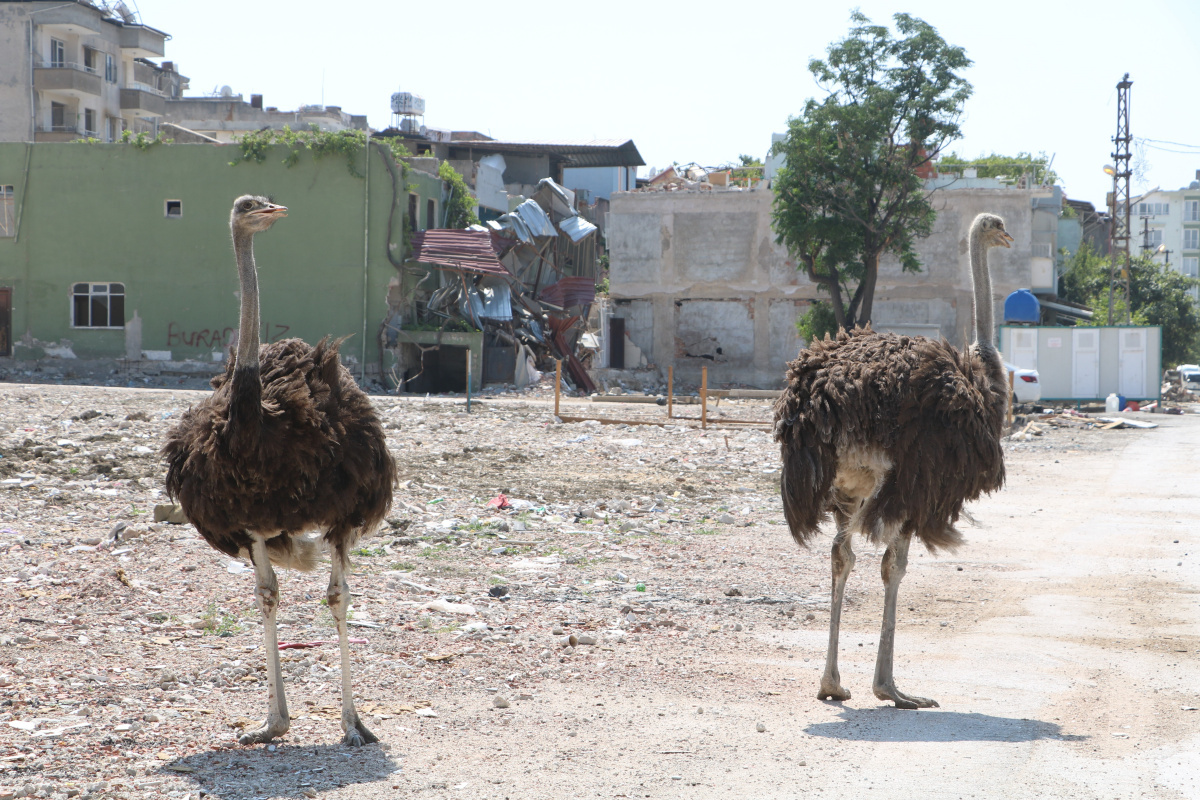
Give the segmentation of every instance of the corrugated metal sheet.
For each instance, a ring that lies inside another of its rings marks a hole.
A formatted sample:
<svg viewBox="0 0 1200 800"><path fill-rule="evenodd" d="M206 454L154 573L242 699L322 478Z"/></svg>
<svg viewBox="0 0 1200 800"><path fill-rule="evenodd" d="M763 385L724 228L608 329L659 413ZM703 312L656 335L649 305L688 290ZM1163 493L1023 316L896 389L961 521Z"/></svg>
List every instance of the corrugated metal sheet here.
<svg viewBox="0 0 1200 800"><path fill-rule="evenodd" d="M594 302L595 296L595 279L587 276L574 276L563 278L551 285L544 288L540 294L540 298L551 304L564 308L587 305Z"/></svg>
<svg viewBox="0 0 1200 800"><path fill-rule="evenodd" d="M412 239L413 254L411 261L442 267L456 268L479 273L509 276L508 272L499 260L493 248L490 231L448 229L432 229L415 234Z"/></svg>
<svg viewBox="0 0 1200 800"><path fill-rule="evenodd" d="M493 140L457 140L451 142L452 158L458 158L464 152L469 150L476 154L489 153L521 153L547 155L560 160L568 167L633 166L646 166L633 140L607 139L554 142L509 142Z"/></svg>
<svg viewBox="0 0 1200 800"><path fill-rule="evenodd" d="M580 216L574 216L559 221L559 229L574 242L578 242L592 233L598 230L597 226L586 220Z"/></svg>

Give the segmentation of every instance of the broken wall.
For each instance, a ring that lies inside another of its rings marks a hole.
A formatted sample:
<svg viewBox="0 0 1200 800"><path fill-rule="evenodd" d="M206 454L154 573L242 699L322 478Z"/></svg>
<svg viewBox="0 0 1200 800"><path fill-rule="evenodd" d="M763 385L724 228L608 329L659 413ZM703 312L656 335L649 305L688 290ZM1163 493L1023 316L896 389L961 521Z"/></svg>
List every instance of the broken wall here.
<svg viewBox="0 0 1200 800"><path fill-rule="evenodd" d="M772 191L765 186L753 190L614 193L606 223L613 316L625 318L629 338L660 370L672 365L682 381L698 381L701 367L709 367L710 381L764 387L782 386L785 367L803 345L794 323L822 293L795 266L771 230ZM921 273L904 273L895 257L882 258L872 318L878 328L942 336L960 347L969 341L972 327L972 301L966 239L968 226L980 211L1001 214L1015 240L1012 250L994 249L990 252L997 320L1004 296L1030 283L1032 191L1016 189L939 190L932 200L939 213L930 237L916 243L923 266Z"/></svg>

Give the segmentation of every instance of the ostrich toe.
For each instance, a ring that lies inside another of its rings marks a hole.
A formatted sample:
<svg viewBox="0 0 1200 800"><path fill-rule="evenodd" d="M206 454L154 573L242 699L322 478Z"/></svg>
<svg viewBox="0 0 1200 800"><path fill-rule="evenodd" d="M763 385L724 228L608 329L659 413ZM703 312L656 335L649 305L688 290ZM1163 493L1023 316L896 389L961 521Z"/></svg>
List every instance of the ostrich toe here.
<svg viewBox="0 0 1200 800"><path fill-rule="evenodd" d="M286 733L290 727L290 720L272 716L267 719L262 726L245 732L238 739L240 745L248 745L266 743Z"/></svg>
<svg viewBox="0 0 1200 800"><path fill-rule="evenodd" d="M342 726L345 733L341 744L352 747L357 747L380 741L363 723L355 713L352 717L343 717Z"/></svg>
<svg viewBox="0 0 1200 800"><path fill-rule="evenodd" d="M850 691L841 686L840 683L829 683L822 681L817 697L821 700L845 701L851 699L851 695Z"/></svg>
<svg viewBox="0 0 1200 800"><path fill-rule="evenodd" d="M876 697L881 700L890 700L894 702L896 708L901 709L938 708L939 704L933 699L916 696L908 695L895 688L894 684L882 686L875 686L873 690Z"/></svg>

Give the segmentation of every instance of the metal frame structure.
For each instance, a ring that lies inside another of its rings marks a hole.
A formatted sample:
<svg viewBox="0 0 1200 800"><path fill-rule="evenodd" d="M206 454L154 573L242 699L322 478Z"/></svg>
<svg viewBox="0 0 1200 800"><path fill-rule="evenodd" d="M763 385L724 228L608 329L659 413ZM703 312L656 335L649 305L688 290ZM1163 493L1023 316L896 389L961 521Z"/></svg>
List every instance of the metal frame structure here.
<svg viewBox="0 0 1200 800"><path fill-rule="evenodd" d="M1119 273L1124 286L1126 314L1126 325L1131 323L1130 267L1131 211L1130 182L1131 173L1130 94L1131 81L1127 72L1117 86L1117 130L1113 140L1116 149L1112 154L1114 171L1113 176L1112 209L1110 232L1110 251L1111 255L1108 324L1112 326L1113 288L1117 278L1119 257L1123 254L1124 262Z"/></svg>

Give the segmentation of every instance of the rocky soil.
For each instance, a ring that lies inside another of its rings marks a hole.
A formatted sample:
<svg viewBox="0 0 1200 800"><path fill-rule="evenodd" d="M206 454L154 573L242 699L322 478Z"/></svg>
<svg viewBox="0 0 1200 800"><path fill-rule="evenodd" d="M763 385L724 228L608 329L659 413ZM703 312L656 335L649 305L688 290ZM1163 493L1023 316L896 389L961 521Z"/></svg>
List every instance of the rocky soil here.
<svg viewBox="0 0 1200 800"><path fill-rule="evenodd" d="M388 527L356 550L352 576L353 678L359 710L384 743L355 751L339 746L337 636L323 601L328 574L280 571L283 662L293 728L277 745L237 747L237 730L262 720L266 705L263 649L250 568L209 548L190 526L167 518L158 450L165 431L201 391L4 384L0 400L0 797L445 797L702 796L715 787L749 785L762 759L786 763L799 776L825 745L815 737L809 750L772 749L765 733L811 708L824 646L795 646L795 638L822 643L828 620L828 555L799 552L785 530L778 493L778 453L767 429L732 422L770 419L768 403L723 400L708 431L652 405L571 402L560 412L666 424L559 423L546 399L491 396L467 412L461 399L375 398L402 475ZM1008 441L1010 486L1032 480L1033 467L1113 448L1141 431L1100 431L1082 421ZM988 609L942 599L971 597L971 562L941 559L933 582L909 596L906 624L942 629L988 616ZM858 579L848 589L847 625L878 626L878 581ZM842 646L873 652L876 635L852 632ZM861 552L857 575L876 576L880 553ZM912 572L935 567L914 551Z"/></svg>

